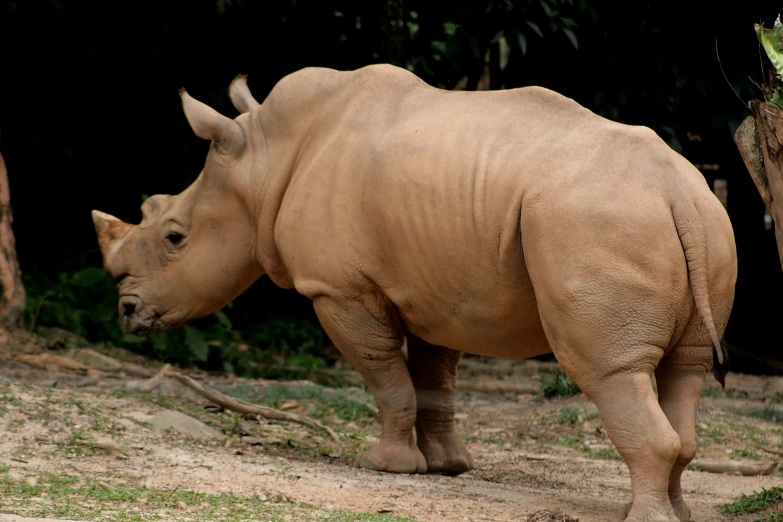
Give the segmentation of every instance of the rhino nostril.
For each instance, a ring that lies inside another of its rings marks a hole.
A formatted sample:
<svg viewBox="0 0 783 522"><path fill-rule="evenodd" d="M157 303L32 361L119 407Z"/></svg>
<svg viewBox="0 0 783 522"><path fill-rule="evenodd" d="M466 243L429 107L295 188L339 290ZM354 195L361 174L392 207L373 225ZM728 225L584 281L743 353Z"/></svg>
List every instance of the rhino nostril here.
<svg viewBox="0 0 783 522"><path fill-rule="evenodd" d="M123 306L124 316L128 316L132 315L135 311L136 307L136 303L123 303Z"/></svg>
<svg viewBox="0 0 783 522"><path fill-rule="evenodd" d="M126 320L132 315L136 312L139 305L140 304L139 299L134 296L123 296L120 300L119 307L119 311L122 316L122 320Z"/></svg>

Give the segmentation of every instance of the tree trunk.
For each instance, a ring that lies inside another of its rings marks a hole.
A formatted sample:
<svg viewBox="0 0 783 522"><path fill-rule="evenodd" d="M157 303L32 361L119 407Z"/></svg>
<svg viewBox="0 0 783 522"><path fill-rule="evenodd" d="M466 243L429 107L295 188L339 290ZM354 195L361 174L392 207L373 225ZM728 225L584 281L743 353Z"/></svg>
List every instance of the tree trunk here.
<svg viewBox="0 0 783 522"><path fill-rule="evenodd" d="M734 138L736 144L766 207L774 221L776 241L783 268L783 111L760 100L751 100L750 105L752 116L748 116L736 131Z"/></svg>
<svg viewBox="0 0 783 522"><path fill-rule="evenodd" d="M4 159L0 153L0 327L11 327L20 325L25 308L26 296L21 277L21 273L16 253L15 241L11 225L13 220L10 202L10 195L7 171Z"/></svg>

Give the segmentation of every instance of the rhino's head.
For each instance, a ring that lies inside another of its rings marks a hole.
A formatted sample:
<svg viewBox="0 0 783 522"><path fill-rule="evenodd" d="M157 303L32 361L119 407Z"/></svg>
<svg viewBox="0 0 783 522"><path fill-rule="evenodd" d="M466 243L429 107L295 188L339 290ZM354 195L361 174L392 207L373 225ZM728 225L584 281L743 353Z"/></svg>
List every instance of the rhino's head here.
<svg viewBox="0 0 783 522"><path fill-rule="evenodd" d="M247 289L263 272L256 255L256 228L252 214L236 185L236 179L246 176L252 154L248 152L248 115L243 114L233 121L191 97L182 89L180 93L185 114L195 134L212 142L204 168L195 182L178 196L156 195L147 199L141 207L143 218L140 224L132 225L97 210L91 211L106 272L116 281L119 294L119 313L124 331L141 336L175 327L218 310ZM242 76L232 83L230 94L235 106L243 113L258 105L251 95Z"/></svg>

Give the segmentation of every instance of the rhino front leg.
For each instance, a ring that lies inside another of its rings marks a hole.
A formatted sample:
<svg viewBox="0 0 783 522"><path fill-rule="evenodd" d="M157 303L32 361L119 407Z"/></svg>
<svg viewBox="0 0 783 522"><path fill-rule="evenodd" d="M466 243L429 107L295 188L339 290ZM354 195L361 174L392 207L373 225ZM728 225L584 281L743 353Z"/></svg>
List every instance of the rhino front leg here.
<svg viewBox="0 0 783 522"><path fill-rule="evenodd" d="M426 459L428 472L441 473L448 475L457 475L474 468L474 461L457 431L455 423L455 397L457 368L462 353L447 348L428 344L412 335L408 335L408 368L416 391L417 405L416 428L417 444Z"/></svg>
<svg viewBox="0 0 783 522"><path fill-rule="evenodd" d="M356 464L360 467L380 471L403 473L426 473L427 469L425 458L414 442L413 429L416 419L416 397L412 381L401 351L403 340L399 321L379 296L378 302L364 303L354 300L319 297L314 302L315 310L323 327L337 348L363 377L377 405L382 432L380 442L371 449L357 456Z"/></svg>

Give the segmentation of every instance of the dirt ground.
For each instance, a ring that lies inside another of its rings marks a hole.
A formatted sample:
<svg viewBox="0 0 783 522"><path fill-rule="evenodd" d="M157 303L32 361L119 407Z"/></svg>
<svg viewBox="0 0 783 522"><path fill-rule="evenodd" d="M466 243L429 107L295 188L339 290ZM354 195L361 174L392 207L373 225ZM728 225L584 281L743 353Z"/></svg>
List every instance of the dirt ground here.
<svg viewBox="0 0 783 522"><path fill-rule="evenodd" d="M362 388L333 389L301 381L282 383L184 371L199 381L230 395L315 417L335 430L342 441L338 444L314 429L286 422L250 420L222 409L172 379L163 379L152 389L142 389L159 365L118 349L94 348L126 366L99 370L101 364L67 366L63 361L87 361L76 348L5 334L0 345L0 514L82 520L121 520L116 511L135 512L138 520L199 520L200 505L178 500L181 517L152 507L149 495L138 505L130 496L120 502L108 493L105 502L85 485L98 483L104 492L130 487L143 491L184 491L256 501L295 509L280 515L281 520L317 519L334 520L511 521L535 520L597 522L621 521L631 493L628 470L609 442L595 407L581 394L566 398L539 399L540 377L557 370L557 363L465 357L460 366L457 421L477 468L458 477L386 474L354 468L353 457L379 439L379 423L372 413L372 401ZM776 407L783 397L783 378L728 374L725 392L711 377L706 383L698 415L699 459L773 464L783 453L783 414ZM779 468L767 475L753 476L686 470L682 484L695 521L751 520L755 518L720 515L716 507L745 494L783 484ZM156 416L166 409L181 411L206 423L217 435L211 440L198 439L175 430L155 428ZM57 489L50 485L57 475L79 484L81 488ZM47 358L55 353L68 359Z"/></svg>

